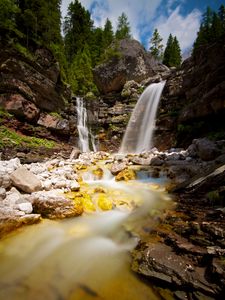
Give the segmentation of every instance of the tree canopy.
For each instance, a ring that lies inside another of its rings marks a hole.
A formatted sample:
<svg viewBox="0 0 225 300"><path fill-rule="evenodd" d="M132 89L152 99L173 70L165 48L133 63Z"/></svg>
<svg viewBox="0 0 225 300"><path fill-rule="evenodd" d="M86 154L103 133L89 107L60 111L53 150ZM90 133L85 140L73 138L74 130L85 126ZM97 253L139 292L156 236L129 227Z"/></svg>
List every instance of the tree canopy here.
<svg viewBox="0 0 225 300"><path fill-rule="evenodd" d="M222 4L219 9L218 12L212 11L210 7L208 7L202 17L202 21L194 45L193 50L193 54L196 54L195 53L199 47L208 45L214 42L225 34L225 6Z"/></svg>
<svg viewBox="0 0 225 300"><path fill-rule="evenodd" d="M178 40L177 39L175 35L173 38L172 34L170 34L167 41L166 47L164 53L163 64L164 64L169 67L176 67L180 66L182 59L181 55L181 51Z"/></svg>
<svg viewBox="0 0 225 300"><path fill-rule="evenodd" d="M155 29L152 37L150 41L151 46L150 48L150 52L156 59L161 60L162 60L163 56L163 47L162 40L163 40L160 35L158 31L158 29Z"/></svg>
<svg viewBox="0 0 225 300"><path fill-rule="evenodd" d="M121 16L118 17L118 21L117 28L115 35L116 39L120 40L121 39L127 38L131 38L131 31L127 15L123 12L122 12Z"/></svg>

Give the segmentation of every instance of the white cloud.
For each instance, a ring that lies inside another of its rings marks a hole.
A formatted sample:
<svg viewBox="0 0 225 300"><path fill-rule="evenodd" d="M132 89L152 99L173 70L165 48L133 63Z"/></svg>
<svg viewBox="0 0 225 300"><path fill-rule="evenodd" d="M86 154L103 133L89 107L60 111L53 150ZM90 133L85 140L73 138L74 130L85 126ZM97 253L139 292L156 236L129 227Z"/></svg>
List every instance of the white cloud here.
<svg viewBox="0 0 225 300"><path fill-rule="evenodd" d="M189 13L188 15L184 16L180 13L180 8L186 0L169 0L165 1L161 0L80 0L81 4L90 11L91 8L91 16L94 21L94 25L97 27L103 27L107 17L111 20L114 30L116 30L118 17L124 12L128 17L130 23L132 35L135 39L143 42L147 47L154 28L158 28L160 34L163 38L164 45L166 44L169 34L176 35L180 43L182 51L185 51L186 49L191 47L195 38L200 25L201 12L196 9ZM61 8L63 17L67 12L67 7L72 0L62 0L62 4ZM180 5L175 8L174 7L178 4Z"/></svg>
<svg viewBox="0 0 225 300"><path fill-rule="evenodd" d="M198 30L200 25L201 16L201 12L199 10L195 9L186 16L182 16L180 12L180 5L167 17L163 16L158 19L155 24L155 28L158 28L158 30L163 39L164 44L166 44L168 37L170 33L176 36L180 44L181 50L184 51L192 46L196 36Z"/></svg>
<svg viewBox="0 0 225 300"><path fill-rule="evenodd" d="M94 2L96 3L92 9L92 13L91 15L95 26L103 26L105 22L106 18L108 18L111 20L114 30L116 29L118 17L124 12L128 17L130 23L131 29L132 34L135 39L141 40L141 36L143 35L143 30L148 30L148 23L149 25L149 30L151 30L150 25L162 0L99 0L80 0L81 4L87 9L90 9ZM66 15L67 7L71 0L62 0L62 4L61 8L63 17Z"/></svg>

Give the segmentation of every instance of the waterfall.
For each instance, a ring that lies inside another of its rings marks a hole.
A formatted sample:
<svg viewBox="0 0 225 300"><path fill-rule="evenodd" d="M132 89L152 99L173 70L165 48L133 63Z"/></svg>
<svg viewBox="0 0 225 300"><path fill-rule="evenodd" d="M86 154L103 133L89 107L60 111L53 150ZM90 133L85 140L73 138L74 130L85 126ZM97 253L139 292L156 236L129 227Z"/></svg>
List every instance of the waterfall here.
<svg viewBox="0 0 225 300"><path fill-rule="evenodd" d="M83 98L79 97L76 98L77 119L77 126L79 137L79 147L82 152L90 152L89 141L90 140L93 151L96 151L95 140L94 142L94 137L91 132L89 132L87 124L87 111L84 105L84 103Z"/></svg>
<svg viewBox="0 0 225 300"><path fill-rule="evenodd" d="M122 153L138 153L152 149L152 138L153 132L155 125L155 119L160 98L163 89L166 81L163 81L158 83L154 83L147 87L140 97L133 111L125 132L119 152Z"/></svg>

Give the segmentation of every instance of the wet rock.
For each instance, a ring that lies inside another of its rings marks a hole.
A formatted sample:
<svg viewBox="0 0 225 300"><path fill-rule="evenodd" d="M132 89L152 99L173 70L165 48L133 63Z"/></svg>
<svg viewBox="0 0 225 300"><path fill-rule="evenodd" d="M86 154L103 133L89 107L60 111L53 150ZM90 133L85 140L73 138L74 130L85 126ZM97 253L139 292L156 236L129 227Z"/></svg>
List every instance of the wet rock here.
<svg viewBox="0 0 225 300"><path fill-rule="evenodd" d="M121 172L122 171L127 167L127 164L124 162L120 163L114 163L111 168L111 172L114 176Z"/></svg>
<svg viewBox="0 0 225 300"><path fill-rule="evenodd" d="M58 195L57 195L55 191L51 192L50 190L50 192L38 193L34 193L32 196L32 203L34 212L42 215L42 217L53 219L61 219L69 217L73 217L81 215L83 212L83 206L81 202L79 201L74 201L74 202L62 196Z"/></svg>
<svg viewBox="0 0 225 300"><path fill-rule="evenodd" d="M151 159L150 164L152 166L162 166L164 164L164 160L159 158L160 157L155 156L157 157L154 157Z"/></svg>
<svg viewBox="0 0 225 300"><path fill-rule="evenodd" d="M194 194L198 194L207 193L207 192L212 190L216 190L216 188L223 185L224 184L225 176L225 165L222 166L216 169L208 175L207 176L203 176L195 180L186 187L185 190L186 192Z"/></svg>
<svg viewBox="0 0 225 300"><path fill-rule="evenodd" d="M31 193L39 190L42 189L42 185L40 180L32 173L25 168L24 167L20 167L10 175L10 178L12 182L12 184L21 190L27 193Z"/></svg>
<svg viewBox="0 0 225 300"><path fill-rule="evenodd" d="M11 209L7 209L4 207L0 207L0 238L4 236L9 232L10 232L24 225L29 225L37 223L41 220L41 216L38 214L25 214L24 212Z"/></svg>
<svg viewBox="0 0 225 300"><path fill-rule="evenodd" d="M135 157L131 157L130 160L133 164L138 165L149 166L151 161L151 157L147 158L137 157L139 156L133 156Z"/></svg>
<svg viewBox="0 0 225 300"><path fill-rule="evenodd" d="M136 172L134 170L126 168L126 169L123 170L116 175L115 180L118 181L124 181L135 180L136 178Z"/></svg>
<svg viewBox="0 0 225 300"><path fill-rule="evenodd" d="M200 267L195 266L193 261L189 257L178 255L168 246L161 243L155 244L147 244L145 243L141 245L141 251L133 251L133 258L132 269L136 272L145 276L151 279L157 280L159 282L173 286L176 286L177 289L185 287L189 287L189 289L200 291L212 296L216 294L216 286L211 283L207 282L205 278L205 269Z"/></svg>

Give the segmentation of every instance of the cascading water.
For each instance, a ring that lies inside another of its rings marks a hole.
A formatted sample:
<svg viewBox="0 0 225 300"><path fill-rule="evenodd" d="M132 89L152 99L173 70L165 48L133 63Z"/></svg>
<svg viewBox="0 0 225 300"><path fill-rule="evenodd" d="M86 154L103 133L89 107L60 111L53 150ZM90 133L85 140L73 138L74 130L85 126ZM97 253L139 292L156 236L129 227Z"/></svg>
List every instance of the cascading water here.
<svg viewBox="0 0 225 300"><path fill-rule="evenodd" d="M119 152L122 153L138 153L152 149L152 138L153 132L155 125L155 119L158 106L161 94L165 85L165 81L160 82L152 84L146 88L140 97L134 109L126 129Z"/></svg>
<svg viewBox="0 0 225 300"><path fill-rule="evenodd" d="M93 151L96 151L96 148L93 135L89 132L87 124L87 111L84 105L84 103L83 98L79 97L76 98L77 119L77 125L79 137L79 147L82 152L90 152L89 142L90 140Z"/></svg>

